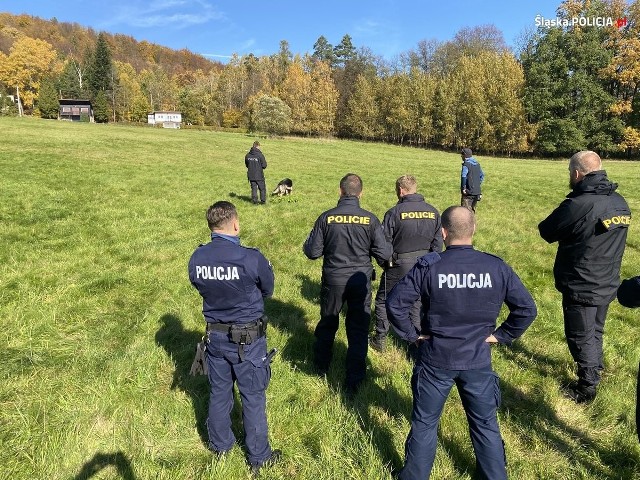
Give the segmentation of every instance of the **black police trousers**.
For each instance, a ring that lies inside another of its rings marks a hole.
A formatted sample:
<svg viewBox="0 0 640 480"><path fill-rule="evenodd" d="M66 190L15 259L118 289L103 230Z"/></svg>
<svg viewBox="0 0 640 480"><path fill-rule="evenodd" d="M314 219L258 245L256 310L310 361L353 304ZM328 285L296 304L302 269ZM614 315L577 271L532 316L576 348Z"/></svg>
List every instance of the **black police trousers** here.
<svg viewBox="0 0 640 480"><path fill-rule="evenodd" d="M266 188L265 179L260 181L250 181L252 202L254 203L258 203L258 189L260 192L260 202L265 204L266 200Z"/></svg>
<svg viewBox="0 0 640 480"><path fill-rule="evenodd" d="M356 387L363 381L366 375L366 360L368 344L368 331L370 320L371 291L369 279L362 273L362 279L367 281L359 281L361 276L357 274L345 285L330 285L323 282L321 290L320 320L315 330L314 357L314 364L319 371L327 371L333 355L333 346L338 328L340 311L346 302L347 308L345 319L345 323L348 345L346 359L346 385Z"/></svg>
<svg viewBox="0 0 640 480"><path fill-rule="evenodd" d="M386 337L389 331L390 325L386 311L386 299L389 293L392 289L407 272L415 265L414 260L406 263L402 263L385 269L381 277L379 287L375 299L375 309L374 313L375 319L375 328L376 336L381 337ZM410 310L410 320L419 332L421 329L421 319L420 314L421 306L421 302L419 299Z"/></svg>
<svg viewBox="0 0 640 480"><path fill-rule="evenodd" d="M603 337L605 321L609 304L594 306L579 304L564 295L563 300L564 326L566 339L571 354L577 365L577 374L579 383L586 387L596 386L600 380L600 371L604 368L603 359Z"/></svg>

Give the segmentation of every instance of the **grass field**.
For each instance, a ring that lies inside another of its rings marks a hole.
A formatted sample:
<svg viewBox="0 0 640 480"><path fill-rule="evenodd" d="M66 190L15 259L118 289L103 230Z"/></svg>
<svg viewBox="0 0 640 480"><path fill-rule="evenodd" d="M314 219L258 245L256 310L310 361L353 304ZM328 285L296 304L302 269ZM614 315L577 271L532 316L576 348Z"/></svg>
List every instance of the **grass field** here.
<svg viewBox="0 0 640 480"><path fill-rule="evenodd" d="M203 330L200 297L188 282L187 262L196 245L208 241L205 209L216 200L231 200L239 209L243 244L259 247L275 268L276 293L266 306L272 325L268 344L280 350L274 361L267 408L272 446L284 450L284 461L260 474L264 479L389 479L391 468L400 468L411 409L410 366L400 346L369 355L369 380L352 402L341 395L346 347L343 325L339 333L333 364L326 381L310 374L313 329L317 320L321 261L310 262L300 249L318 214L337 204L339 179L347 172L360 173L365 184L361 205L381 217L395 202L394 183L399 174L414 173L426 198L441 210L458 202L459 158L457 154L336 140L263 139L268 189L287 176L295 181L291 199L274 199L264 206L251 205L243 158L254 138L235 134L0 118L0 316L2 323L0 355L0 479L250 479L241 445L219 462L205 449L208 388L205 378L188 376L194 347ZM536 226L568 193L567 162L479 157L487 178L478 211L477 247L503 257L515 269L535 297L540 315L514 348L494 348L494 367L501 377L503 403L499 415L512 479L640 479L640 450L635 433L635 377L640 356L640 313L611 304L605 337L605 372L596 401L578 406L562 396L559 387L573 378L573 364L564 340L560 304L551 272L556 247L540 240ZM459 397L455 392L449 397L441 423L433 479L471 479L475 462ZM640 163L605 161L605 168L635 212L640 212ZM632 223L621 274L626 277L640 273L640 226ZM234 429L241 439L239 403L234 410Z"/></svg>

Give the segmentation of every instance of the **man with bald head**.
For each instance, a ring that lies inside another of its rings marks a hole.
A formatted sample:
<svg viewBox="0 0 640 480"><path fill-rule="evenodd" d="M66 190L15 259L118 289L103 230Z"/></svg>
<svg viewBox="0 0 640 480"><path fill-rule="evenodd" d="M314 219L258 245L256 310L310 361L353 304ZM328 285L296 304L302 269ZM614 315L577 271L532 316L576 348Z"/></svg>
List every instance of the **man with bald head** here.
<svg viewBox="0 0 640 480"><path fill-rule="evenodd" d="M616 192L617 184L611 182L602 168L600 156L592 151L582 151L573 155L569 162L569 182L572 190L561 204L538 226L541 237L549 243L559 242L553 270L556 288L562 295L562 302L565 334L570 352L577 365L577 381L569 385L564 392L577 403L590 402L596 395L596 390L603 368L603 337L606 314L610 303L615 297L620 281L620 267L631 217L629 208L624 198Z"/></svg>
<svg viewBox="0 0 640 480"><path fill-rule="evenodd" d="M387 300L387 313L392 325L401 338L417 346L418 352L412 378L413 406L410 431L405 446L405 464L398 478L404 480L429 478L436 451L439 418L451 388L456 384L469 424L469 430L476 458L476 478L498 480L507 479L505 451L497 419L500 396L497 374L492 370L490 345L496 343L508 345L523 334L537 314L534 300L512 269L500 258L475 250L472 241L476 226L474 213L465 207L450 207L442 213L442 232L446 250L442 253L432 252L421 257L413 268L393 288ZM422 303L424 314L419 331L410 320L410 310L418 298ZM509 314L504 322L496 329L496 321L503 303L507 305Z"/></svg>

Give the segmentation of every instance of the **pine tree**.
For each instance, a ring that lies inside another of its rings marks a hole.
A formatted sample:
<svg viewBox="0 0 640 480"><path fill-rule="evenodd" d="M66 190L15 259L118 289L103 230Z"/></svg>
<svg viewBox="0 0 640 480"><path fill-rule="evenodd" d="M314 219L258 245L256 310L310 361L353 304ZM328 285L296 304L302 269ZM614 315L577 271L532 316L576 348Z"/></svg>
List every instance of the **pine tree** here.
<svg viewBox="0 0 640 480"><path fill-rule="evenodd" d="M314 50L312 57L317 60L325 62L329 64L329 66L333 66L335 62L335 55L333 47L324 36L320 36L314 44L313 46Z"/></svg>
<svg viewBox="0 0 640 480"><path fill-rule="evenodd" d="M109 92L112 90L113 66L111 56L111 52L106 39L106 36L101 32L98 36L95 50L92 56L92 60L87 73L87 81L88 87L93 96L97 96L100 91Z"/></svg>
<svg viewBox="0 0 640 480"><path fill-rule="evenodd" d="M100 123L104 123L108 122L110 115L110 111L108 97L104 90L100 90L97 94L94 100L93 104L94 118L95 122Z"/></svg>
<svg viewBox="0 0 640 480"><path fill-rule="evenodd" d="M54 82L51 78L45 78L42 82L38 95L37 106L40 112L41 117L47 119L54 119L58 118L59 110L59 103L58 94Z"/></svg>

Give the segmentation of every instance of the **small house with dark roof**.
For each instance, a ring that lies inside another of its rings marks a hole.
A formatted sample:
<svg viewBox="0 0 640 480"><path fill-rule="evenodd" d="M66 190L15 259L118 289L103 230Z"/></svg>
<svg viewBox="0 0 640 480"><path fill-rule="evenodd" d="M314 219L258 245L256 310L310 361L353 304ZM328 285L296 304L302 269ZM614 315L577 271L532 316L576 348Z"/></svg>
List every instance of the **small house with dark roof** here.
<svg viewBox="0 0 640 480"><path fill-rule="evenodd" d="M92 106L90 100L72 99L59 99L59 120L84 121L94 122L94 116Z"/></svg>
<svg viewBox="0 0 640 480"><path fill-rule="evenodd" d="M182 121L181 112L173 111L159 111L148 114L148 124L153 125L157 125L161 124L165 128L180 128Z"/></svg>

